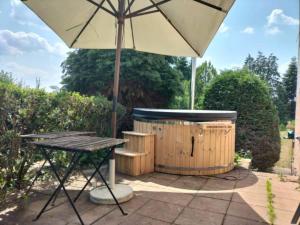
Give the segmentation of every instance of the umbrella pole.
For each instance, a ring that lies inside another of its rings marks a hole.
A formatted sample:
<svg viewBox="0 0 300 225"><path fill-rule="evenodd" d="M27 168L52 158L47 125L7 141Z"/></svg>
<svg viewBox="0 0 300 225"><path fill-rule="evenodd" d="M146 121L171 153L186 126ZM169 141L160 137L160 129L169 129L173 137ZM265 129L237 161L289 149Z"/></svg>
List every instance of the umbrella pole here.
<svg viewBox="0 0 300 225"><path fill-rule="evenodd" d="M121 0L120 2L119 0L119 10L118 21L117 40L117 44L115 56L115 63L114 82L113 91L112 110L112 137L115 138L117 137L117 107L119 88L119 81L120 67L121 59L122 41L124 22L124 20L125 0ZM109 182L112 189L115 187L115 153L114 149L113 149L109 167Z"/></svg>

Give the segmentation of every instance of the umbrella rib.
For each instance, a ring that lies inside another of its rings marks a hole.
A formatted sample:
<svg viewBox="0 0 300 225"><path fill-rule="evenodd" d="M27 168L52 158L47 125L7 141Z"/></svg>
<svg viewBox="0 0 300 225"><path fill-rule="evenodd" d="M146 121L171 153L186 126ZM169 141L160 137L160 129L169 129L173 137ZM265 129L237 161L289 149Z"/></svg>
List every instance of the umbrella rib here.
<svg viewBox="0 0 300 225"><path fill-rule="evenodd" d="M188 45L196 54L200 56L200 52L199 54L197 51L189 42L183 35L175 26L166 15L158 6L156 6L154 2L152 1L154 0L149 0L157 9L164 17L173 28L181 37Z"/></svg>
<svg viewBox="0 0 300 225"><path fill-rule="evenodd" d="M103 2L102 2L99 4L95 2L92 0L85 0L92 4L102 9L106 12L115 17L117 16L117 14L111 11L103 6L102 7ZM114 10L115 10L115 8L111 8ZM105 0L108 1L110 0ZM111 7L113 7L112 5Z"/></svg>
<svg viewBox="0 0 300 225"><path fill-rule="evenodd" d="M130 4L129 1L129 0L128 1L128 5L124 12L124 15L126 15L129 10L129 14L130 12L131 14L130 9L133 4L135 0L131 0Z"/></svg>
<svg viewBox="0 0 300 225"><path fill-rule="evenodd" d="M133 29L132 18L130 18L131 33L132 37L133 47L134 50L135 48L135 42ZM129 8L128 7L129 13L131 13L130 10L130 8L132 4L134 1L135 0L131 0L133 1L129 3L129 0L127 0ZM126 12L123 14L126 15Z"/></svg>
<svg viewBox="0 0 300 225"><path fill-rule="evenodd" d="M159 10L155 9L156 10L146 11L148 12L143 12L136 14L130 16L130 19L134 17L142 16L145 15L154 13L159 12L161 12Z"/></svg>
<svg viewBox="0 0 300 225"><path fill-rule="evenodd" d="M111 2L112 1L108 0L107 1L113 11L116 16L118 13L114 6Z"/></svg>
<svg viewBox="0 0 300 225"><path fill-rule="evenodd" d="M151 0L152 4L152 5L146 7L133 12L128 14L126 17L127 18L129 18L135 16L137 14L143 13L144 12L148 10L153 8L157 8L159 11L158 6L166 3L172 0L162 0L162 1L155 3L152 1Z"/></svg>
<svg viewBox="0 0 300 225"><path fill-rule="evenodd" d="M226 13L227 12L222 9L222 8L212 4L204 1L202 0L192 0L196 2L204 5L219 11Z"/></svg>
<svg viewBox="0 0 300 225"><path fill-rule="evenodd" d="M73 41L70 46L71 49L75 43L76 43L78 39L89 24L99 10L100 8L98 4L97 3L97 8L92 15L88 20L86 23L77 35ZM102 5L105 1L106 0L101 0L103 1L99 4Z"/></svg>

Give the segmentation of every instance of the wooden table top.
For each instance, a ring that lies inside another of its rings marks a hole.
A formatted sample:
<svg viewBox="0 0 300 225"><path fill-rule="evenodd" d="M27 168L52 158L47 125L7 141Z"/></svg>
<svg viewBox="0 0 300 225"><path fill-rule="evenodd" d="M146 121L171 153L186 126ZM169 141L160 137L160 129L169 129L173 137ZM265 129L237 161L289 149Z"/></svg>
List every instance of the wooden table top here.
<svg viewBox="0 0 300 225"><path fill-rule="evenodd" d="M32 142L32 144L36 145L36 146L55 149L65 151L74 151L91 152L119 145L124 143L128 141L127 139L120 139L105 137L82 136L81 136L69 136L65 137L62 137L53 139L49 139L40 141Z"/></svg>
<svg viewBox="0 0 300 225"><path fill-rule="evenodd" d="M39 138L50 139L54 139L64 137L74 136L85 135L95 135L96 133L96 132L78 131L63 131L61 132L53 132L47 133L35 134L31 134L21 135L21 138Z"/></svg>

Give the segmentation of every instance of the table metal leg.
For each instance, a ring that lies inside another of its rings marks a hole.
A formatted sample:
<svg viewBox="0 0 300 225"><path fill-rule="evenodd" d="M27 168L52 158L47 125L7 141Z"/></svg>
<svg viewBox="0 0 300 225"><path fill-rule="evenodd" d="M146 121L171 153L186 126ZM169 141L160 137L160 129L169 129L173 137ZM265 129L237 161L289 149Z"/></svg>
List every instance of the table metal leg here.
<svg viewBox="0 0 300 225"><path fill-rule="evenodd" d="M73 155L70 163L65 174L62 179L59 176L56 170L54 165L51 160L49 155L45 149L42 149L42 152L46 159L49 163L55 175L59 182L60 183L51 196L47 202L34 220L35 221L39 219L39 218L45 210L53 198L62 187L68 199L76 214L82 225L84 224L78 212L71 199L64 186L64 184L67 179L70 175L78 162L82 154L74 153Z"/></svg>
<svg viewBox="0 0 300 225"><path fill-rule="evenodd" d="M98 173L105 185L115 201L120 210L124 216L128 215L129 214L125 213L117 199L111 189L107 183L105 179L99 170L93 159L90 159L95 168L97 173Z"/></svg>
<svg viewBox="0 0 300 225"><path fill-rule="evenodd" d="M91 181L96 174L97 172L97 170L99 170L105 161L110 157L111 151L109 151L104 157L103 159L96 168L96 169L92 174L85 184L83 188L82 188L74 199L73 201L76 202L77 200L80 196L87 186Z"/></svg>
<svg viewBox="0 0 300 225"><path fill-rule="evenodd" d="M299 204L297 209L292 219L291 224L296 224L297 222L300 218L300 204ZM300 225L300 222L299 223Z"/></svg>
<svg viewBox="0 0 300 225"><path fill-rule="evenodd" d="M42 172L41 172L45 165L47 161L48 160L45 160L40 168L36 173L36 175L30 185L30 186L26 192L26 194L28 194L32 188L34 184L38 178L40 175L41 177Z"/></svg>
<svg viewBox="0 0 300 225"><path fill-rule="evenodd" d="M90 159L96 170L96 171L100 176L106 187L107 187L115 202L122 213L124 215L128 215L128 214L124 212L124 211L120 205L118 201L113 193L111 189L107 183L105 179L94 162L94 160L92 159Z"/></svg>

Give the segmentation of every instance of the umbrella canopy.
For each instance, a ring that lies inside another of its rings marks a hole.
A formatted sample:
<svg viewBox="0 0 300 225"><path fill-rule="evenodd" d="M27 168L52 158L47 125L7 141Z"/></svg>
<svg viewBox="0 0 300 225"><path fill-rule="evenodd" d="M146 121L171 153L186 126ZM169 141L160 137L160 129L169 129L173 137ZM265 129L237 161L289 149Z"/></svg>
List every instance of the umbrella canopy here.
<svg viewBox="0 0 300 225"><path fill-rule="evenodd" d="M141 51L176 56L202 56L219 27L233 4L234 0L21 0L34 12L71 48L100 49L111 49L116 48L116 56L113 95L112 131L112 136L116 137L116 109L118 92L121 48L129 48Z"/></svg>
<svg viewBox="0 0 300 225"><path fill-rule="evenodd" d="M168 55L181 56L202 56L235 0L124 0L124 21L122 47L148 52ZM30 8L50 27L58 34L69 47L74 48L99 49L114 49L117 45L117 25L120 14L118 0L22 0Z"/></svg>

